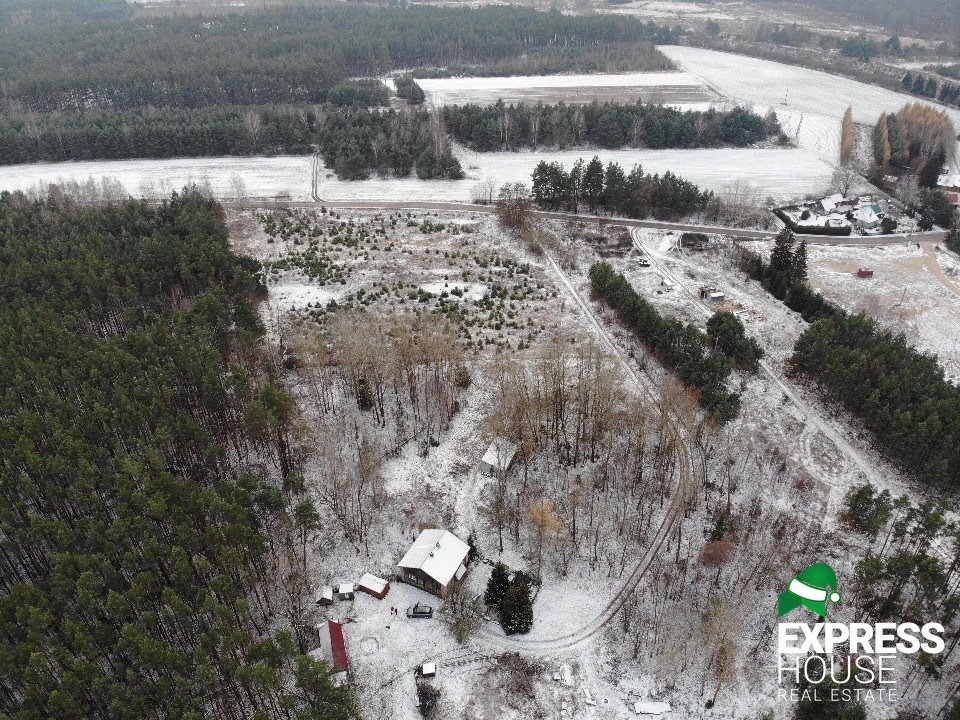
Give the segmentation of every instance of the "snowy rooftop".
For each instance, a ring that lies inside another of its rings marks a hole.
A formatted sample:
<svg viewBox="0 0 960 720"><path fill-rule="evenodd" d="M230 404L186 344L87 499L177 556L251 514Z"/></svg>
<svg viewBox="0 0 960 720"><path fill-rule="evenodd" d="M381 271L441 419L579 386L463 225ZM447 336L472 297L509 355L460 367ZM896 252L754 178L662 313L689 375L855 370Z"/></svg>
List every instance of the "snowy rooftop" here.
<svg viewBox="0 0 960 720"><path fill-rule="evenodd" d="M381 594L388 584L386 580L369 573L365 573L361 578L358 585L363 588L367 588Z"/></svg>
<svg viewBox="0 0 960 720"><path fill-rule="evenodd" d="M517 446L505 440L495 440L489 447L485 453L481 461L482 465L505 470L509 467L517 450Z"/></svg>
<svg viewBox="0 0 960 720"><path fill-rule="evenodd" d="M469 552L469 546L447 530L437 529L428 529L421 532L417 539L398 564L399 567L421 570L442 585L447 585L457 572Z"/></svg>

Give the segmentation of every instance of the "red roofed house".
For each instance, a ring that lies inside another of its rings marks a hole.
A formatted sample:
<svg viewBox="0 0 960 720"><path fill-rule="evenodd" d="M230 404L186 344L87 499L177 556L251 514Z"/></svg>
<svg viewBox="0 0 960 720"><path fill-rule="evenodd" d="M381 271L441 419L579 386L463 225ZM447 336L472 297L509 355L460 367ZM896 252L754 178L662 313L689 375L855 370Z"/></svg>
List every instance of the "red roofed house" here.
<svg viewBox="0 0 960 720"><path fill-rule="evenodd" d="M328 621L317 625L320 647L308 654L315 659L325 661L329 668L332 678L337 685L346 682L346 675L349 670L349 661L347 656L342 624L333 620Z"/></svg>

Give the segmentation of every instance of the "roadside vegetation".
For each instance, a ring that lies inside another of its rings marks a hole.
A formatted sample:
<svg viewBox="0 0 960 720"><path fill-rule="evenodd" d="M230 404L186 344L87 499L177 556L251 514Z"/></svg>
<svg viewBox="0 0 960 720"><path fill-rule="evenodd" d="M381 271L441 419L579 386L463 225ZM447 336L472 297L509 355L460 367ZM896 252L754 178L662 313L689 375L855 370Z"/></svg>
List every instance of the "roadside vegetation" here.
<svg viewBox="0 0 960 720"><path fill-rule="evenodd" d="M568 172L561 163L541 161L532 174L532 197L540 208L548 210L563 210L575 213L585 210L592 212L602 211L634 218L653 217L666 220L682 218L705 208L713 196L711 192L701 191L698 186L667 171L663 176L646 174L638 164L627 174L618 163L610 163L605 167L596 155L588 164L579 159Z"/></svg>

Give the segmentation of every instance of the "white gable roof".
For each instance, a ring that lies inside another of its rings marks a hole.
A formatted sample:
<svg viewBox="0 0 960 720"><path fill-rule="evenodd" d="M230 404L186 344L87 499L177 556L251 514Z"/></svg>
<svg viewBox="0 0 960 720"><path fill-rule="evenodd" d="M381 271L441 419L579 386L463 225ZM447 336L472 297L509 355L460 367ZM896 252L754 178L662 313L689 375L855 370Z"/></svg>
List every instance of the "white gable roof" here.
<svg viewBox="0 0 960 720"><path fill-rule="evenodd" d="M498 439L491 443L480 463L485 466L501 470L505 470L509 468L517 451L517 446L510 442L502 439Z"/></svg>
<svg viewBox="0 0 960 720"><path fill-rule="evenodd" d="M455 575L465 560L469 551L469 546L447 530L437 529L428 529L421 532L417 539L398 564L400 568L419 569L445 587Z"/></svg>

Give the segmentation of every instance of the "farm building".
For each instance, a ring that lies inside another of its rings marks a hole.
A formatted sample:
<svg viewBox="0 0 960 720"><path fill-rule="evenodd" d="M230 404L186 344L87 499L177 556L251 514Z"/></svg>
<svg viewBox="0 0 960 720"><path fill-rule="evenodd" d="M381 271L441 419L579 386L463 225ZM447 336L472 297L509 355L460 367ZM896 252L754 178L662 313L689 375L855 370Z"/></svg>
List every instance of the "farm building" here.
<svg viewBox="0 0 960 720"><path fill-rule="evenodd" d="M704 286L700 288L700 297L716 303L722 302L726 299L724 292L715 287Z"/></svg>
<svg viewBox="0 0 960 720"><path fill-rule="evenodd" d="M337 589L337 595L339 600L353 600L355 596L355 589L353 583L341 583Z"/></svg>
<svg viewBox="0 0 960 720"><path fill-rule="evenodd" d="M482 474L490 476L496 476L497 474L507 472L512 464L517 451L517 446L503 439L495 439L491 444L483 456L480 462L480 470Z"/></svg>
<svg viewBox="0 0 960 720"><path fill-rule="evenodd" d="M319 638L320 647L308 653L313 659L325 661L330 669L333 681L338 685L345 683L350 666L346 650L342 624L333 620L329 620L316 626Z"/></svg>
<svg viewBox="0 0 960 720"><path fill-rule="evenodd" d="M370 573L365 573L360 580L357 586L357 589L378 599L382 599L386 596L390 589L389 582Z"/></svg>
<svg viewBox="0 0 960 720"><path fill-rule="evenodd" d="M398 564L402 581L427 591L442 598L446 597L449 589L454 582L461 580L466 572L466 564L470 548L467 544L448 531L440 529L428 529L422 531L416 540Z"/></svg>
<svg viewBox="0 0 960 720"><path fill-rule="evenodd" d="M334 598L334 594L332 586L324 586L319 588L316 595L316 605L332 605Z"/></svg>

